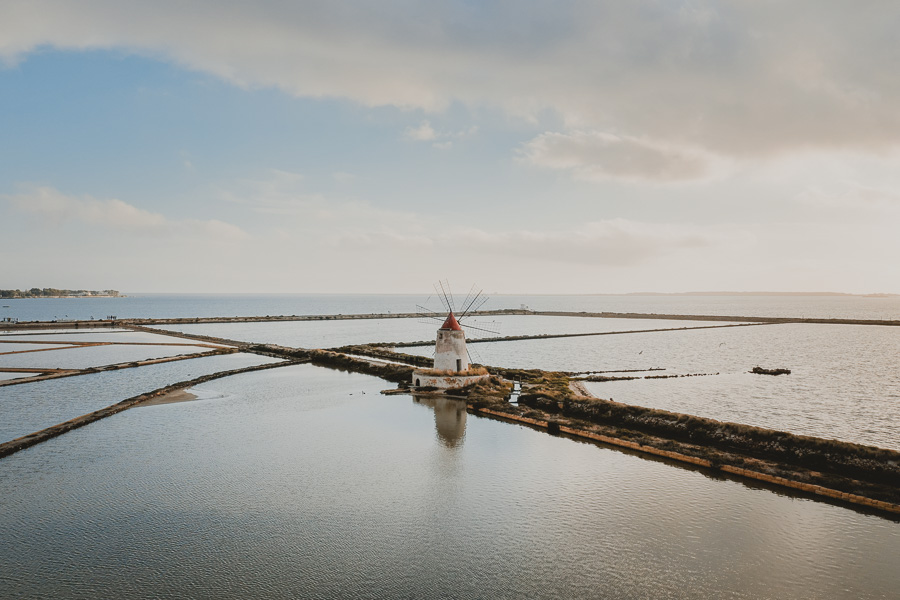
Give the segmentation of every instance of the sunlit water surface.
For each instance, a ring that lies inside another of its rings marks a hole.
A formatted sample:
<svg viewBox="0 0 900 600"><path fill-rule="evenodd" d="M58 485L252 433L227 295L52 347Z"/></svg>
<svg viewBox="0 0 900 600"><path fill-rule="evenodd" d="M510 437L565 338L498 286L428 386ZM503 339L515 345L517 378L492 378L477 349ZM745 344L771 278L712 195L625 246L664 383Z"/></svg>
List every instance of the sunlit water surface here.
<svg viewBox="0 0 900 600"><path fill-rule="evenodd" d="M597 396L623 402L803 434L900 449L900 330L894 327L803 324L786 324L577 338L469 344L484 364L516 368L539 368L547 370L596 371L661 368L665 371L637 375L684 374L713 374L709 376L672 379L649 379L585 384ZM756 365L771 368L790 368L791 375L774 376L749 374ZM433 348L409 348L402 351L427 356L433 355Z"/></svg>
<svg viewBox="0 0 900 600"><path fill-rule="evenodd" d="M217 372L277 361L271 358L249 354L240 353L196 358L154 365L0 387L0 442L5 442L108 406L130 397L178 382ZM59 352L77 352L91 350L86 348Z"/></svg>
<svg viewBox="0 0 900 600"><path fill-rule="evenodd" d="M436 329L441 326L446 315L438 319L404 318L347 320L265 322L255 323L174 324L160 325L157 329L184 332L189 334L211 336L247 342L268 343L294 347L313 348L332 348L348 345L385 342L433 341ZM476 339L500 336L587 333L657 329L680 329L694 327L722 327L722 322L671 320L508 315L494 317L478 317L464 320L467 338Z"/></svg>
<svg viewBox="0 0 900 600"><path fill-rule="evenodd" d="M808 500L512 425L473 417L450 402L414 402L410 396L379 396L384 381L304 365L232 377L200 386L213 399L132 409L0 461L0 597L137 598L215 597L390 598L895 598L900 585L900 523L842 507Z"/></svg>
<svg viewBox="0 0 900 600"><path fill-rule="evenodd" d="M233 294L229 295L201 294L131 294L123 298L92 298L3 300L0 306L0 317L21 320L99 319L114 315L120 318L242 316L384 313L413 313L419 304L436 309L441 304L425 289L422 294L411 295L389 294L382 295L274 294ZM553 311L626 312L668 314L875 319L900 319L900 297L874 298L839 296L686 296L496 295L488 288L489 299L484 309L520 308L523 304L533 310ZM464 299L460 295L457 305Z"/></svg>

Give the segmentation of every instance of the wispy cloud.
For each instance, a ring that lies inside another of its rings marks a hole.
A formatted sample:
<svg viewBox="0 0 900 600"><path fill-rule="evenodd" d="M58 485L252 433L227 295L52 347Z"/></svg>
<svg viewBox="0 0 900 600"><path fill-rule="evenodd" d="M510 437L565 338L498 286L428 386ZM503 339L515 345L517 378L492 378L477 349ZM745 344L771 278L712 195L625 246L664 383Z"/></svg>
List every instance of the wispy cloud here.
<svg viewBox="0 0 900 600"><path fill-rule="evenodd" d="M407 139L417 141L431 141L437 139L437 133L428 121L424 121L416 127L408 127L404 132L404 137Z"/></svg>
<svg viewBox="0 0 900 600"><path fill-rule="evenodd" d="M526 161L537 166L568 171L578 178L592 180L622 179L635 181L668 182L687 181L705 178L712 173L714 158L698 151L626 136L620 136L594 131L577 131L569 133L544 133L526 143L519 152Z"/></svg>
<svg viewBox="0 0 900 600"><path fill-rule="evenodd" d="M690 227L664 224L656 224L619 219L584 224L576 228L552 231L522 229L516 230L501 230L465 227L435 228L420 227L413 230L385 230L360 233L344 232L336 241L341 247L359 250L375 248L385 249L414 248L419 252L431 255L465 256L474 265L479 258L506 256L540 264L557 263L611 267L633 266L677 252L701 249L719 244L721 240Z"/></svg>
<svg viewBox="0 0 900 600"><path fill-rule="evenodd" d="M228 195L229 200L245 205L255 211L280 216L279 225L294 233L285 232L284 242L301 232L304 242L320 244L339 251L344 255L383 253L387 255L414 252L418 258L465 254L469 262L487 256L506 256L531 261L603 266L631 266L673 253L712 246L722 242L713 235L691 226L652 223L623 219L596 221L556 231L485 228L448 224L441 216L382 208L358 199L332 197L305 189L302 175L270 169L266 177L256 180L241 180Z"/></svg>
<svg viewBox="0 0 900 600"><path fill-rule="evenodd" d="M880 188L854 181L844 181L826 188L819 186L813 186L807 188L797 195L797 200L802 204L819 208L828 208L862 210L875 210L900 209L900 192L894 189Z"/></svg>
<svg viewBox="0 0 900 600"><path fill-rule="evenodd" d="M215 241L233 241L247 239L249 235L238 227L219 220L171 220L160 214L142 209L118 199L98 199L88 195L80 196L68 195L52 187L23 185L17 194L0 195L0 197L20 212L32 214L44 222L57 225L80 223L126 233L137 233L154 236L177 235L200 235L207 239Z"/></svg>
<svg viewBox="0 0 900 600"><path fill-rule="evenodd" d="M453 141L472 136L478 132L478 126L473 126L466 129L451 131L436 131L429 121L425 120L415 127L407 127L404 132L404 138L408 140L426 142L431 141L433 147L440 149L447 149L453 146Z"/></svg>

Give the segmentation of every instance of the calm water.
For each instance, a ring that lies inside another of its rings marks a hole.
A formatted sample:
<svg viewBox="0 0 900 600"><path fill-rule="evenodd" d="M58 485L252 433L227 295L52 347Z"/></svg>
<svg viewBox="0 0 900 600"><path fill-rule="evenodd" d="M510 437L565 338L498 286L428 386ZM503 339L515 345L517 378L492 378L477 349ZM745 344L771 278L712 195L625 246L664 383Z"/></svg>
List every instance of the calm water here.
<svg viewBox="0 0 900 600"><path fill-rule="evenodd" d="M0 387L0 442L8 441L116 403L121 400L174 383L217 372L276 361L268 357L240 353L206 357L120 370ZM91 349L83 349L60 351L77 353ZM115 356L112 362L121 362ZM3 462L0 458L0 469Z"/></svg>
<svg viewBox="0 0 900 600"><path fill-rule="evenodd" d="M900 523L883 518L755 487L619 452L465 414L451 404L430 405L405 396L379 397L384 381L301 365L222 379L200 387L216 399L132 409L0 461L0 597L145 598L215 597L392 598L895 598L900 586Z"/></svg>
<svg viewBox="0 0 900 600"><path fill-rule="evenodd" d="M711 373L718 376L655 380L640 380L586 384L595 395L628 403L805 434L900 449L900 329L892 327L835 325L786 324L559 339L470 344L484 364L517 368L577 371L664 368L665 372L645 375ZM792 374L778 377L748 374L754 366L791 368ZM408 353L431 356L433 348L403 348Z"/></svg>
<svg viewBox="0 0 900 600"><path fill-rule="evenodd" d="M100 331L84 332L75 330L51 333L20 332L16 335L0 334L0 352L22 352L17 354L0 354L0 367L17 368L79 369L111 364L207 352L212 349L199 346L191 346L191 341L162 335L130 331ZM39 344L32 343L38 341L93 343L115 342L115 345L85 347ZM178 344L174 345L139 345L131 346L122 344L148 344ZM31 343L9 343L14 340ZM44 350L39 352L26 352L30 350Z"/></svg>
<svg viewBox="0 0 900 600"><path fill-rule="evenodd" d="M474 417L453 401L378 395L387 382L303 365L227 378L198 387L199 401L131 409L0 461L0 598L352 597L895 598L899 589L900 522L522 428ZM720 376L589 384L595 393L621 401L900 449L900 329L891 327L769 325L471 345L476 359L489 365L569 370L666 369L666 373L719 372ZM0 442L16 437L176 381L272 360L240 353L0 388ZM409 312L423 299L411 296L141 296L132 298L6 301L1 317L184 316ZM900 318L898 299L745 297L506 297L491 303L496 308L526 304L535 309L710 314ZM409 320L388 320L186 326L184 330L239 339L309 347L332 347L350 343L431 339L436 325ZM49 367L94 364L195 351L189 347L111 346L0 356L0 365ZM502 335L631 330L696 325L682 322L515 316L499 318ZM174 341L146 333L103 331L0 335L0 350L38 347L34 341ZM792 368L787 378L747 375L756 364ZM429 355L431 348L404 350Z"/></svg>
<svg viewBox="0 0 900 600"><path fill-rule="evenodd" d="M25 299L0 301L0 319L8 317L20 320L99 319L113 314L120 318L137 317L184 317L375 313L396 312L416 312L417 303L438 309L439 303L426 293L421 295L210 295L132 294L125 298ZM900 319L900 298L824 297L666 296L537 296L493 295L484 309L518 308L523 304L534 310L633 312L667 314L701 314L743 316L859 318L866 319Z"/></svg>
<svg viewBox="0 0 900 600"><path fill-rule="evenodd" d="M308 348L325 348L376 342L408 342L434 339L435 331L444 321L413 318L354 320L245 323L185 324L159 326L159 328L194 334L215 336L230 339ZM466 319L467 339L487 337L503 336L623 331L722 325L718 322L698 321L623 319L506 315L495 318ZM468 329L469 324L479 329Z"/></svg>

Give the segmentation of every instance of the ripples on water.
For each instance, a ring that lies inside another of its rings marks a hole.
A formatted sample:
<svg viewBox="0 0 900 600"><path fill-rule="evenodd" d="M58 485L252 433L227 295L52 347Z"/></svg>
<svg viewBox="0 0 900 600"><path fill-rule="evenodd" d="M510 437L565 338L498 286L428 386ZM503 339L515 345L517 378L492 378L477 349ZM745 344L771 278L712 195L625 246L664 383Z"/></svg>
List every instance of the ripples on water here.
<svg viewBox="0 0 900 600"><path fill-rule="evenodd" d="M438 422L432 409L405 396L379 397L384 381L304 365L228 378L200 386L220 399L147 407L121 413L0 461L0 597L145 597L470 598L890 598L900 589L898 523L839 507L793 497L513 425L468 416L460 426L451 407L439 407Z"/></svg>

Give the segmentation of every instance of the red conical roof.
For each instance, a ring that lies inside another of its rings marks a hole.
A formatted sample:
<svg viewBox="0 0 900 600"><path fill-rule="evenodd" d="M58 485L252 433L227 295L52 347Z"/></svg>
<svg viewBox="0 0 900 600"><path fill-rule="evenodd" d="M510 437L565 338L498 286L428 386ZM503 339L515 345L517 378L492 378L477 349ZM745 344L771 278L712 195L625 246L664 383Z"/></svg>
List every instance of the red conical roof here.
<svg viewBox="0 0 900 600"><path fill-rule="evenodd" d="M443 324L440 329L447 330L462 330L452 311L451 311Z"/></svg>

